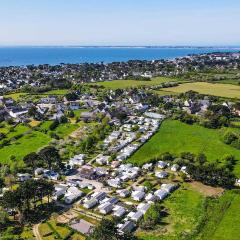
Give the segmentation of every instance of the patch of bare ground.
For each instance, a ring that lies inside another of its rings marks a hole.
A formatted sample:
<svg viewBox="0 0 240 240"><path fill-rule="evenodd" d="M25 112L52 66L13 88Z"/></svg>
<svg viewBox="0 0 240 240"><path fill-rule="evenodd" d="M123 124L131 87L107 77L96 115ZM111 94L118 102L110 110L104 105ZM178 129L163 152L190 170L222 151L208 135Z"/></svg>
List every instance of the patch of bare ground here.
<svg viewBox="0 0 240 240"><path fill-rule="evenodd" d="M193 181L189 183L191 187L199 192L205 196L208 197L220 196L224 191L224 189L220 187L215 187L209 186L197 181Z"/></svg>

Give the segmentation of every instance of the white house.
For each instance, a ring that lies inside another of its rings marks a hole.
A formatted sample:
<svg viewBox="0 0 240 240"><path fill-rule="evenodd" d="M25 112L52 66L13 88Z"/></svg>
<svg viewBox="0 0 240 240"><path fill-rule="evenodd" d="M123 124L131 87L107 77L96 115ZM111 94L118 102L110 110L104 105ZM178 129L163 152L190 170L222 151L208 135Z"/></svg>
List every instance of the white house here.
<svg viewBox="0 0 240 240"><path fill-rule="evenodd" d="M145 196L145 193L142 191L136 191L132 192L132 195L131 196L134 201L142 201Z"/></svg>

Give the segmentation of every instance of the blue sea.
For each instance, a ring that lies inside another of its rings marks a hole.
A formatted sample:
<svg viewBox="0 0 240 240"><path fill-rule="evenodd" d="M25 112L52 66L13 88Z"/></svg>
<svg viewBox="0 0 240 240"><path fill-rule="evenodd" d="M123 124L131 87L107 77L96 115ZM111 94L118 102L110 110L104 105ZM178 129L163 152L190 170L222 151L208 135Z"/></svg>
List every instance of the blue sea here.
<svg viewBox="0 0 240 240"><path fill-rule="evenodd" d="M102 62L107 63L119 61L138 60L172 59L178 57L186 56L190 54L195 54L217 52L229 52L227 51L235 52L240 51L240 48L208 48L178 47L150 47L152 48L144 47L72 47L0 47L0 66L20 66L33 64L36 65L43 64L47 64L54 65L62 63L95 63Z"/></svg>

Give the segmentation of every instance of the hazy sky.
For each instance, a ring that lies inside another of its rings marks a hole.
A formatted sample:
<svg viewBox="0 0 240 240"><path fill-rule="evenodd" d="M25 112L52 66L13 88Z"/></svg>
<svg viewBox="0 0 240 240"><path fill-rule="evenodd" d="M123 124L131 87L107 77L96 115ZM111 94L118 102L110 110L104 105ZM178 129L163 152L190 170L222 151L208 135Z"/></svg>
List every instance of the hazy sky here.
<svg viewBox="0 0 240 240"><path fill-rule="evenodd" d="M240 45L240 0L0 0L0 45Z"/></svg>

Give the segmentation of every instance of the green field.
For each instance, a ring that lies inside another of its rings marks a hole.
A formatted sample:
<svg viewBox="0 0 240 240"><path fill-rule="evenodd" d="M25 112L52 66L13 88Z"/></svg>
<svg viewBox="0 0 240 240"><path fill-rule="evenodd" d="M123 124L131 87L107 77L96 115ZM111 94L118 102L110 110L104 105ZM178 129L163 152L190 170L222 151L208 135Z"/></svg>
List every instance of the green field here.
<svg viewBox="0 0 240 240"><path fill-rule="evenodd" d="M75 130L80 127L79 126L78 124L64 123L66 124L60 124L54 131L60 138L61 136L61 138L66 136L70 134Z"/></svg>
<svg viewBox="0 0 240 240"><path fill-rule="evenodd" d="M227 240L225 239L237 240L239 239L240 227L240 216L239 218L240 210L240 194L235 194L227 198L231 198L231 205L226 209L225 210L224 214L215 231L212 238L214 240Z"/></svg>
<svg viewBox="0 0 240 240"><path fill-rule="evenodd" d="M24 156L31 152L37 151L38 149L43 147L49 143L51 139L48 135L42 133L40 132L34 131L30 133L25 135L13 143L4 147L0 149L0 162L3 163L8 164L12 162L11 159L10 161L11 156L15 156L17 161L21 161Z"/></svg>
<svg viewBox="0 0 240 240"><path fill-rule="evenodd" d="M240 98L240 86L230 84L226 84L216 83L216 84L204 82L196 82L192 83L185 83L175 87L165 88L162 90L178 93L183 93L191 90L194 91L198 92L202 94L217 96L229 98Z"/></svg>
<svg viewBox="0 0 240 240"><path fill-rule="evenodd" d="M207 199L207 203L204 217L201 224L199 226L199 232L196 237L197 240L209 240L207 239L216 240L238 240L239 238L240 220L239 216L240 210L240 192L226 191L221 197L214 199Z"/></svg>
<svg viewBox="0 0 240 240"><path fill-rule="evenodd" d="M151 79L151 81L132 80L117 80L100 82L96 83L97 85L102 86L109 89L123 89L132 87L149 86L157 85L162 83L169 82L180 81L177 79L162 77L158 77L156 78Z"/></svg>
<svg viewBox="0 0 240 240"><path fill-rule="evenodd" d="M235 173L240 177L240 151L234 148L229 145L224 144L221 140L222 130L207 129L198 125L188 125L179 121L173 120L165 120L162 124L158 132L145 144L134 154L130 157L128 161L133 163L137 165L141 165L155 157L159 156L161 153L168 152L178 155L182 152L191 152L196 154L200 153L204 153L207 157L209 161L213 161L217 159L221 159L224 154L232 154L239 160L237 164L235 169Z"/></svg>
<svg viewBox="0 0 240 240"><path fill-rule="evenodd" d="M185 183L168 198L163 202L163 206L167 209L168 215L162 219L161 224L152 232L138 231L139 240L214 240L239 240L240 218L239 219L240 206L240 194L233 191L226 191L221 197L207 197L201 194L197 189L193 189L189 184Z"/></svg>
<svg viewBox="0 0 240 240"><path fill-rule="evenodd" d="M205 197L195 190L191 188L189 184L184 184L168 198L163 202L163 206L167 209L168 215L162 219L162 223L160 225L157 230L152 233L147 232L140 232L139 236L141 240L177 240L190 239L186 237L192 234L192 233L197 227L200 222L202 217L204 214L204 207Z"/></svg>
<svg viewBox="0 0 240 240"><path fill-rule="evenodd" d="M68 93L69 91L69 89L57 89L55 90L51 90L43 93L40 95L64 95Z"/></svg>

